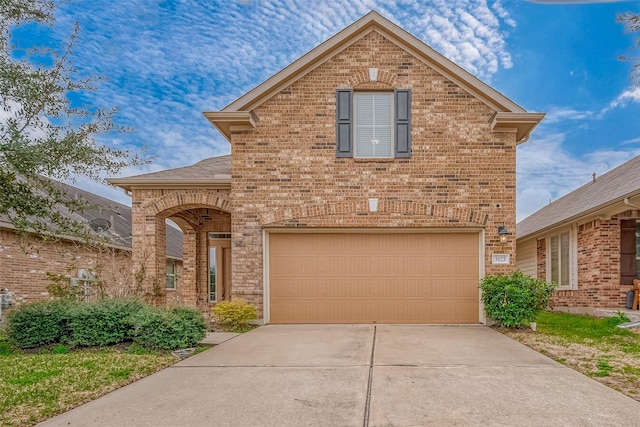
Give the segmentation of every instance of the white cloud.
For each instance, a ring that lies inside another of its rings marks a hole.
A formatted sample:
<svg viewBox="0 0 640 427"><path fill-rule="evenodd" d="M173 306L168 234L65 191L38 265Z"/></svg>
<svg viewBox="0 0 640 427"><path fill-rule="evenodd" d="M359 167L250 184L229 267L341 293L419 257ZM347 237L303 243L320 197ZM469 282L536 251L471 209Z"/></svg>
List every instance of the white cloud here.
<svg viewBox="0 0 640 427"><path fill-rule="evenodd" d="M605 114L614 109L620 107L624 107L627 103L631 102L636 103L640 103L640 87L634 87L634 88L623 91L619 96L609 103L609 105L602 110L599 115L601 118Z"/></svg>
<svg viewBox="0 0 640 427"><path fill-rule="evenodd" d="M80 74L85 76L104 75L110 79L100 84L98 91L88 94L87 101L101 107L120 106L119 123L136 129L132 134L100 136L101 141L119 148L149 146L149 154L156 156L153 165L127 169L122 176L187 165L206 157L228 153L230 148L222 136L206 121L200 112L220 109L371 10L376 10L480 78L488 81L502 68L511 68L512 62L507 46L505 29L515 28L515 22L498 0L489 6L485 0L436 0L428 2L413 0L390 2L382 0L320 0L310 3L288 0L203 2L189 1L143 2L107 2L80 0L61 4L53 36L63 40L71 31L73 22L80 22L81 30L74 51L73 61Z"/></svg>
<svg viewBox="0 0 640 427"><path fill-rule="evenodd" d="M590 181L594 172L599 176L640 154L640 147L628 147L621 149L606 149L587 152L582 155L573 154L564 149L565 135L561 133L549 133L539 132L533 139L517 148L517 221L520 221L552 201L557 199Z"/></svg>

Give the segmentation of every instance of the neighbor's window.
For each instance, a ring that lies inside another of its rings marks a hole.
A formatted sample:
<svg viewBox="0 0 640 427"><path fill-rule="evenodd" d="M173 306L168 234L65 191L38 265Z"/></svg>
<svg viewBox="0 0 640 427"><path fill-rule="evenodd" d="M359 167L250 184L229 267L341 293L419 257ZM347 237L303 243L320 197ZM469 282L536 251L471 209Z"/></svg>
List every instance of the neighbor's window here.
<svg viewBox="0 0 640 427"><path fill-rule="evenodd" d="M166 289L172 289L170 290L176 289L176 265L175 261L167 261L166 264L165 276L166 278Z"/></svg>
<svg viewBox="0 0 640 427"><path fill-rule="evenodd" d="M355 157L366 158L388 158L393 157L393 93L362 93L358 92L354 94L355 130Z"/></svg>
<svg viewBox="0 0 640 427"><path fill-rule="evenodd" d="M548 243L547 280L558 283L561 289L575 289L577 277L577 264L574 234L571 229L570 230L548 237Z"/></svg>

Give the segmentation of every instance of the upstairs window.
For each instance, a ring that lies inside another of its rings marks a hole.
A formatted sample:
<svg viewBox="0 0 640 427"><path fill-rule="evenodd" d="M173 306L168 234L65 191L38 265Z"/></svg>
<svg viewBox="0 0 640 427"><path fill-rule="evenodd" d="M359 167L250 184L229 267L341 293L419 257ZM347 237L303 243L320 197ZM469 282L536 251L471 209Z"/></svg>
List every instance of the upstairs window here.
<svg viewBox="0 0 640 427"><path fill-rule="evenodd" d="M350 89L337 89L337 157L376 158L411 158L410 123L410 89L399 89L392 92L354 92Z"/></svg>
<svg viewBox="0 0 640 427"><path fill-rule="evenodd" d="M354 123L354 156L360 158L393 158L393 94L389 93L355 93L353 98L354 114L355 118Z"/></svg>

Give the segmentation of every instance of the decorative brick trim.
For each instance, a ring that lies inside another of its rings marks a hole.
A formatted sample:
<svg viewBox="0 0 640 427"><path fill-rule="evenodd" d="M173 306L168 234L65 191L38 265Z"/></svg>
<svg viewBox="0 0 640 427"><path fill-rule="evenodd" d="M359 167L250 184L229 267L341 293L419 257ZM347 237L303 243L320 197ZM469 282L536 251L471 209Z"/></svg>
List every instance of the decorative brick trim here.
<svg viewBox="0 0 640 427"><path fill-rule="evenodd" d="M377 213L386 213L408 215L417 215L436 218L444 218L458 222L484 226L487 222L490 215L469 209L461 209L445 205L434 205L425 203L407 202L392 200L379 200ZM311 205L298 206L265 213L260 216L260 222L261 226L275 225L282 222L306 218L348 214L369 214L368 200L359 200L334 203L319 203Z"/></svg>
<svg viewBox="0 0 640 427"><path fill-rule="evenodd" d="M224 212L231 213L231 199L228 194L206 190L197 190L193 191L183 190L176 190L162 196L161 198L152 200L142 206L146 216L155 216L162 212L165 216L169 216L177 212L199 207L212 207Z"/></svg>
<svg viewBox="0 0 640 427"><path fill-rule="evenodd" d="M374 83L370 81L369 72L369 68L361 68L347 79L344 87L350 88L354 88L361 85ZM397 75L385 70L379 69L376 83L381 83L389 86L393 88L396 87ZM376 66L373 64L372 68Z"/></svg>

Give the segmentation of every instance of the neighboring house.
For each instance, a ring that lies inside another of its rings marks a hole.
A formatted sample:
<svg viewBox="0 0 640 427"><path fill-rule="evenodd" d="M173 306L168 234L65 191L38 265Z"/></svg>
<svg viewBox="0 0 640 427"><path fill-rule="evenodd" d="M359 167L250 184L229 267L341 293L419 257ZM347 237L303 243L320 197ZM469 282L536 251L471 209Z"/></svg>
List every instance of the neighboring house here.
<svg viewBox="0 0 640 427"><path fill-rule="evenodd" d="M50 298L47 287L55 282L51 277L68 278L78 290L87 286L88 297L92 298L101 293L113 296L131 295L136 290L135 277L131 262L131 208L113 201L65 184L58 184L69 194L84 198L97 209L73 214L63 206L58 206L59 212L81 223L101 228L96 238L106 240L106 244L94 244L77 239L43 239L40 235L33 233L19 234L6 218L0 218L0 287L10 293L15 304L33 302ZM182 244L181 231L167 225L166 281L162 284L171 290L169 302L181 300L181 286L179 277L182 261ZM61 284L69 284L69 280L63 279Z"/></svg>
<svg viewBox="0 0 640 427"><path fill-rule="evenodd" d="M640 242L638 238L640 232L640 155L614 169L590 182L539 210L517 224L517 267L525 273L535 277L557 282L560 286L553 299L553 305L560 307L570 307L621 308L625 306L627 291L633 289L633 279L637 278L640 271Z"/></svg>
<svg viewBox="0 0 640 427"><path fill-rule="evenodd" d="M192 166L110 181L132 193L134 265L160 277L164 247L164 220L174 220L184 232L184 287L192 290L183 302L207 310L219 300L243 297L258 307L266 323L477 323L484 320L480 305L478 285L481 276L510 272L515 268L515 235L504 234L515 230L515 191L516 145L525 141L545 114L529 113L379 14L371 12L220 111L203 113L231 144L231 155L207 159Z"/></svg>

